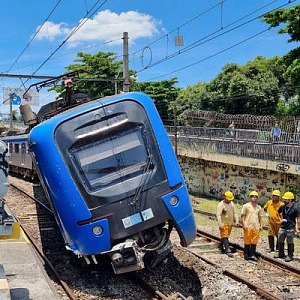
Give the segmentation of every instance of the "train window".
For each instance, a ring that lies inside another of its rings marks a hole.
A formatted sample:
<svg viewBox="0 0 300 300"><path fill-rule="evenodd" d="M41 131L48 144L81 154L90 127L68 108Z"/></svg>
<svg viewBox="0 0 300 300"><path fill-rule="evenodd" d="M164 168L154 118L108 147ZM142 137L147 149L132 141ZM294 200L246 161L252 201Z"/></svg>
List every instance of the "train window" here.
<svg viewBox="0 0 300 300"><path fill-rule="evenodd" d="M143 128L132 129L95 143L83 146L72 150L71 155L75 160L76 164L78 167L80 176L90 191L94 191L103 188L128 180L141 175L144 171L148 162L148 153L142 136Z"/></svg>
<svg viewBox="0 0 300 300"><path fill-rule="evenodd" d="M19 153L20 151L20 144L16 143L15 145L14 143L14 151L15 153Z"/></svg>

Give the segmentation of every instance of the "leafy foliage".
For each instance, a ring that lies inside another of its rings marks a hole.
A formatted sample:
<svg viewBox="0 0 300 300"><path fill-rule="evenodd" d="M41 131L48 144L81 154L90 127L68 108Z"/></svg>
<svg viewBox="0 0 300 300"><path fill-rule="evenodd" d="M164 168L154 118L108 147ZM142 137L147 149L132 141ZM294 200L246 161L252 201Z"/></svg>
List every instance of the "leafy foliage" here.
<svg viewBox="0 0 300 300"><path fill-rule="evenodd" d="M285 27L281 27L278 31L279 34L284 34L286 33L290 35L290 37L289 42L298 41L300 41L300 4L299 4L287 9L279 9L266 14L262 17L262 20L267 23L272 27L277 27L281 25L283 23L287 25Z"/></svg>
<svg viewBox="0 0 300 300"><path fill-rule="evenodd" d="M224 66L222 70L214 79L207 83L200 82L185 89L177 88L177 78L155 82L136 82L135 72L131 70L131 90L144 92L150 95L154 100L157 108L165 124L173 124L175 109L178 116L187 110L208 110L231 114L277 115L300 114L300 47L292 50L282 57L276 56L270 59L260 56L244 65L239 65L235 63L230 63ZM115 83L116 79L120 80L123 76L122 71L123 61L117 61L116 53L110 52L100 52L94 55L78 52L75 63L65 68L69 71L84 69L89 72L81 76L90 80L78 81L74 88L74 93L81 92L88 94L92 98L101 97L114 94L121 89L121 83ZM273 11L263 16L262 21L267 23L272 27L280 27L277 33L290 35L289 42L300 42L300 3L290 8ZM57 91L63 92L63 88L57 87Z"/></svg>
<svg viewBox="0 0 300 300"><path fill-rule="evenodd" d="M176 77L171 79L158 82L148 82L134 83L131 88L132 91L141 91L149 95L154 101L157 109L162 119L165 124L172 124L174 115L174 108L173 104L178 96L180 89L176 87L177 81Z"/></svg>
<svg viewBox="0 0 300 300"><path fill-rule="evenodd" d="M170 103L171 107L175 108L176 106L177 113L178 115L182 114L185 110L191 109L196 110L201 109L205 109L206 107L205 103L206 83L198 83L193 86L189 86L185 89L183 89L179 90L177 98Z"/></svg>
<svg viewBox="0 0 300 300"><path fill-rule="evenodd" d="M278 31L279 34L288 34L290 37L288 42L300 42L300 4L299 4L287 9L280 9L269 13L263 16L262 20L267 23L272 27L276 27L281 26ZM300 48L297 47L285 55L282 60L286 67L285 71L283 73L284 78L295 88L295 92L300 96L300 88L299 90L300 82Z"/></svg>
<svg viewBox="0 0 300 300"><path fill-rule="evenodd" d="M76 62L66 67L68 73L69 72L79 70L85 70L86 72L81 74L80 77L85 79L77 81L73 89L73 93L77 93L79 92L88 94L91 98L95 98L115 94L116 87L114 81L123 76L120 76L120 71L122 67L122 62L116 60L117 58L116 54L112 52L104 53L105 52L100 52L94 55L78 52ZM55 91L63 93L63 87L57 87Z"/></svg>

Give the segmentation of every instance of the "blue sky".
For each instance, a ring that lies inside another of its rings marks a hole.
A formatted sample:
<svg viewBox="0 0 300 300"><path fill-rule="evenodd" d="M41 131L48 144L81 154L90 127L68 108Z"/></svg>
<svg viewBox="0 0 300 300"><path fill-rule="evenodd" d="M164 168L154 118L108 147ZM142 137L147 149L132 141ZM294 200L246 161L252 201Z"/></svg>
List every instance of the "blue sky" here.
<svg viewBox="0 0 300 300"><path fill-rule="evenodd" d="M294 0L290 5L288 0L216 0L206 1L184 0L130 0L126 1L116 0L81 0L69 1L65 0L29 1L12 0L1 3L0 18L0 73L46 75L57 76L65 72L65 66L73 63L77 52L92 53L111 51L117 53L120 60L122 60L122 36L125 31L129 33L129 68L138 71L138 81L157 81L178 77L178 86L184 88L199 82L208 82L220 72L225 64L233 62L240 64L244 64L259 55L267 57L280 56L299 45L295 43L288 43L289 35L277 35L278 28L268 30L268 25L260 21L259 16L278 7L287 8L300 3ZM0 78L0 104L3 100L2 87L27 87L37 81L6 78ZM53 100L54 94L41 93L40 100L41 104ZM184 43L180 46L176 46L174 41L176 37L182 37ZM70 34L80 23L81 27L73 34ZM4 109L2 104L0 112Z"/></svg>

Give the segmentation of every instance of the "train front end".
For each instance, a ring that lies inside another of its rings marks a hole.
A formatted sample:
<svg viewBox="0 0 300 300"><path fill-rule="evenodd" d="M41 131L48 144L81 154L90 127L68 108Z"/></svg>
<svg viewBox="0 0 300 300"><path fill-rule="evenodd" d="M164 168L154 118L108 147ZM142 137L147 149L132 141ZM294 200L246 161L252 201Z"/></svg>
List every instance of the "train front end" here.
<svg viewBox="0 0 300 300"><path fill-rule="evenodd" d="M173 227L178 231L182 246L187 246L195 239L196 228L190 199L175 155L161 120L151 99L143 93L129 93L103 99L85 104L46 121L33 128L30 134L29 139L39 175L55 212L56 218L68 248L80 256L84 256L87 261L91 259L96 263L96 254L106 254L110 256L116 274L142 269L147 264L154 266L167 255L171 247L169 236Z"/></svg>

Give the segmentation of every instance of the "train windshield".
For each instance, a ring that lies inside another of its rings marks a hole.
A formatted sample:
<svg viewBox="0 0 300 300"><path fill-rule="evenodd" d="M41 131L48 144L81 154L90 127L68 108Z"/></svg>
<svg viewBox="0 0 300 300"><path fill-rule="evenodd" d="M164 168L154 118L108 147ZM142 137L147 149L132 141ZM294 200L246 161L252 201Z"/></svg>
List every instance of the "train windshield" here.
<svg viewBox="0 0 300 300"><path fill-rule="evenodd" d="M150 108L148 112L140 103L129 99L118 102L114 102L104 106L98 106L91 110L89 109L66 120L57 127L55 134L57 144L73 179L81 193L85 196L86 203L91 208L119 201L123 199L133 197L137 193L141 194L154 188L160 188L167 185L166 174L159 148L157 142L157 136L162 128L160 124L153 126L150 122L149 116L153 113Z"/></svg>
<svg viewBox="0 0 300 300"><path fill-rule="evenodd" d="M148 168L148 155L142 135L143 131L143 127L137 127L126 131L95 143L92 143L72 150L72 155L76 162L80 176L88 189L91 192L111 186L125 181L130 185L132 185L131 179L141 176Z"/></svg>

